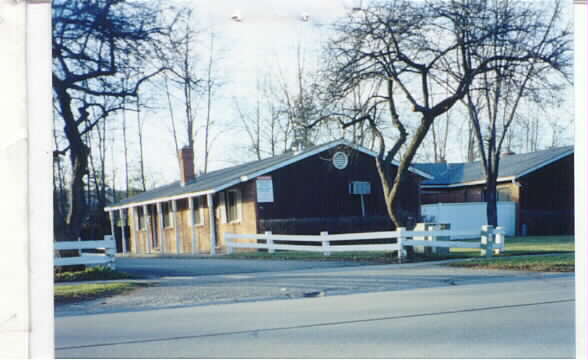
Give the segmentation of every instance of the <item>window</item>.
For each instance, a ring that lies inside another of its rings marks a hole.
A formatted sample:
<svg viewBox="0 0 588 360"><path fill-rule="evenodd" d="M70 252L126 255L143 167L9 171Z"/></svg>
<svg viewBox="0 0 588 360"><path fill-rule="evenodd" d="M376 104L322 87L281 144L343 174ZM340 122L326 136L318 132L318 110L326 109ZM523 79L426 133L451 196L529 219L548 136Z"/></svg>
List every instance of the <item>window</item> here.
<svg viewBox="0 0 588 360"><path fill-rule="evenodd" d="M161 205L162 209L162 213L163 223L164 228L168 228L172 226L171 215L172 215L170 209L169 202L163 202Z"/></svg>
<svg viewBox="0 0 588 360"><path fill-rule="evenodd" d="M195 198L190 198L192 199L188 200L192 202L192 224L196 226L203 225L203 213L201 207L201 200L200 196Z"/></svg>
<svg viewBox="0 0 588 360"><path fill-rule="evenodd" d="M497 200L500 201L512 201L512 195L510 187L503 187L497 189Z"/></svg>
<svg viewBox="0 0 588 360"><path fill-rule="evenodd" d="M226 192L225 200L226 212L226 218L228 223L235 222L239 222L241 219L241 194L239 190L230 190Z"/></svg>

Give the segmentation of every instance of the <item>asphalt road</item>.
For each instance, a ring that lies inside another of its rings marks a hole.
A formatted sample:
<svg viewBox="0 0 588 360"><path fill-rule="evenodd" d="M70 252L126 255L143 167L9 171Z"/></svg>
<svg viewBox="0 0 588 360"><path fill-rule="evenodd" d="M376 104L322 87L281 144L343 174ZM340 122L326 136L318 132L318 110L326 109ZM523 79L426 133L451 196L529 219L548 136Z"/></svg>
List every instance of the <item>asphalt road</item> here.
<svg viewBox="0 0 588 360"><path fill-rule="evenodd" d="M391 290L309 298L301 297L288 299L202 306L165 307L142 311L120 311L101 314L56 316L56 340L57 358L152 357L384 357L388 358L409 357L486 357L574 357L574 275L543 275L525 276L503 272L502 281L490 275L490 282L481 280L417 288L408 286ZM400 271L388 266L388 275L393 278L396 274L423 271L430 268L440 272L447 267L414 267ZM356 274L383 271L386 267L375 267L346 269ZM335 269L318 269L315 275L339 271ZM313 270L290 272L309 275ZM476 276L483 279L484 273L478 272Z"/></svg>

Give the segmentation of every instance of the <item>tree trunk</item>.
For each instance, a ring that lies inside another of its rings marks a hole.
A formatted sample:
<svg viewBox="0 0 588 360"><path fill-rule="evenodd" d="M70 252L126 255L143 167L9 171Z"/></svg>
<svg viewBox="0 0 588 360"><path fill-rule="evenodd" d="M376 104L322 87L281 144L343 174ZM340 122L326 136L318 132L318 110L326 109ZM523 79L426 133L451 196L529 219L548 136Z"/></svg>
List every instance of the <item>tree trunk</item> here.
<svg viewBox="0 0 588 360"><path fill-rule="evenodd" d="M125 104L126 104L125 97L123 97L122 122L123 144L124 163L125 175L125 197L129 197L129 176L128 155L127 129L126 113Z"/></svg>
<svg viewBox="0 0 588 360"><path fill-rule="evenodd" d="M164 86L165 86L168 105L168 109L170 114L170 119L172 127L172 132L175 148L175 155L176 161L178 165L178 174L181 170L181 165L180 160L178 155L179 153L179 147L176 130L175 125L175 120L173 110L173 106L171 100L171 96L168 84L168 79L166 74L163 75L164 81Z"/></svg>
<svg viewBox="0 0 588 360"><path fill-rule="evenodd" d="M70 145L70 160L72 169L71 180L67 187L67 193L69 200L69 207L66 215L65 224L66 222L65 236L71 240L76 240L81 234L82 221L86 211L86 204L84 198L84 188L83 177L87 174L88 168L88 158L89 148L83 143L82 136L78 129L76 120L71 110L72 102L71 96L63 88L55 87L56 95L65 124L64 131ZM87 112L81 115L82 119L87 116Z"/></svg>
<svg viewBox="0 0 588 360"><path fill-rule="evenodd" d="M487 178L486 194L487 216L488 224L486 225L491 225L495 227L498 225L497 208L497 189L496 174L492 173Z"/></svg>
<svg viewBox="0 0 588 360"><path fill-rule="evenodd" d="M212 95L214 85L212 77L213 75L213 65L214 59L213 55L214 47L214 34L211 34L209 51L210 53L207 70L207 98L206 119L205 123L204 156L204 173L208 173L208 169L210 150L211 145L210 142L210 134L212 122L211 115L212 99L213 93Z"/></svg>
<svg viewBox="0 0 588 360"><path fill-rule="evenodd" d="M88 160L88 154L89 150L85 144L83 144L76 129L75 133L77 133L79 141L73 142L69 135L68 136L71 145L70 150L70 158L72 169L72 178L67 190L70 204L66 217L67 228L66 233L72 240L76 240L81 234L82 221L86 211L86 203L84 197L84 186L83 177L87 174Z"/></svg>
<svg viewBox="0 0 588 360"><path fill-rule="evenodd" d="M138 132L139 146L140 178L142 187L142 191L145 192L146 190L146 184L144 164L143 140L142 131L142 124L140 116L140 104L138 96L137 99L137 120Z"/></svg>

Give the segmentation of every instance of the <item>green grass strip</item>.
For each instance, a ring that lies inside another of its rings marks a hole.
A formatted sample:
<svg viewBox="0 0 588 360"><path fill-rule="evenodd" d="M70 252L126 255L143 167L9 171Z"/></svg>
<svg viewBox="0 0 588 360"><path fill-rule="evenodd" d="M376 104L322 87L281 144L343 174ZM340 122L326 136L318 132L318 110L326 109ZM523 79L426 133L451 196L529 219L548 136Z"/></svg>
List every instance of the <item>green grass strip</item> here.
<svg viewBox="0 0 588 360"><path fill-rule="evenodd" d="M131 279L136 278L136 277L126 273L118 271L112 270L106 267L98 266L100 267L95 267L89 268L83 271L69 272L60 272L54 274L54 282L62 282L85 281L108 280Z"/></svg>
<svg viewBox="0 0 588 360"><path fill-rule="evenodd" d="M534 255L524 256L502 257L487 259L472 259L448 264L449 266L460 267L490 269L516 270L521 271L552 272L574 272L575 266L574 254L564 254L560 255Z"/></svg>
<svg viewBox="0 0 588 360"><path fill-rule="evenodd" d="M548 253L565 253L574 252L575 248L574 239L574 235L559 235L557 236L538 236L516 237L507 237L505 241L505 249L504 253L507 255L526 255ZM451 255L466 257L475 257L480 255L480 251L476 249L451 249ZM479 239L466 240L468 241L475 242L479 242Z"/></svg>
<svg viewBox="0 0 588 360"><path fill-rule="evenodd" d="M56 304L93 300L98 298L111 296L128 292L140 287L145 286L145 284L123 282L118 283L92 284L60 285L56 285L54 289L54 299Z"/></svg>
<svg viewBox="0 0 588 360"><path fill-rule="evenodd" d="M324 261L346 261L369 262L389 262L394 260L398 257L395 253L382 251L358 252L351 251L347 252L333 252L330 256L326 256L319 252L297 251L276 251L275 253L261 252L238 252L231 254L222 256L222 258L227 259L277 260L301 260Z"/></svg>

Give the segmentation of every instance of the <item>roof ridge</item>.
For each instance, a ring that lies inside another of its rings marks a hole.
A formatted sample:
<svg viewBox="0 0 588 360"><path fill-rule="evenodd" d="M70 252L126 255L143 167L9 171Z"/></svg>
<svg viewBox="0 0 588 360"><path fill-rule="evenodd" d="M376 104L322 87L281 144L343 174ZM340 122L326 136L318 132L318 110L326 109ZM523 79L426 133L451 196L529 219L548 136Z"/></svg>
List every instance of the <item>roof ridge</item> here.
<svg viewBox="0 0 588 360"><path fill-rule="evenodd" d="M574 145L569 145L530 152L518 154L514 154L500 157L500 165L498 178L520 177L552 163L573 153ZM485 181L484 171L480 160L472 162L456 163L448 164L444 167L437 166L441 163L427 163L413 164L417 167L422 167L423 171L428 171L434 174L435 179L423 182L424 185L453 186L469 183L475 181Z"/></svg>

